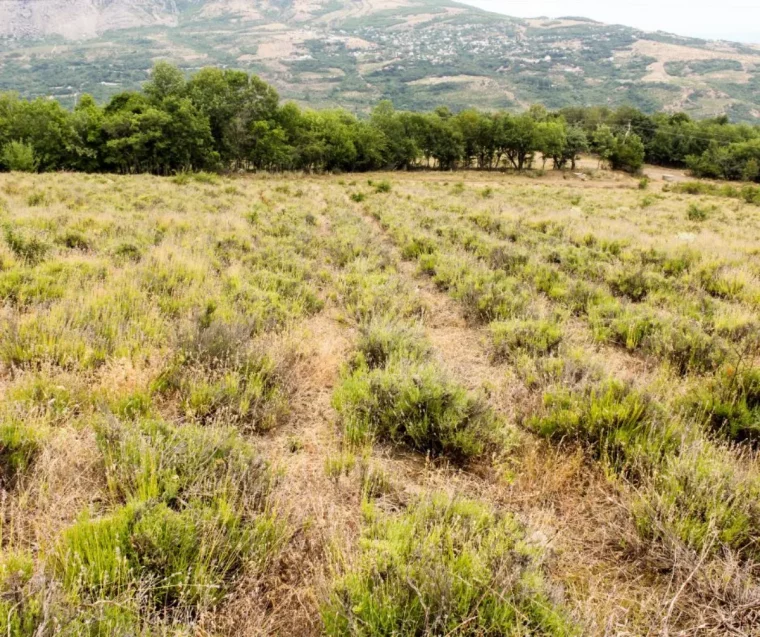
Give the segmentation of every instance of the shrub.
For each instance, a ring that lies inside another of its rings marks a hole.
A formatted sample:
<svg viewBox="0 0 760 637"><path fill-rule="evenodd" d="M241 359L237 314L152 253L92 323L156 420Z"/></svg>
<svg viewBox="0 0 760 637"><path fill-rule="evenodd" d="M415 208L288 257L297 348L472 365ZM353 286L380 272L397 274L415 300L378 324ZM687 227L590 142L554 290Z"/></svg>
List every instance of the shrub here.
<svg viewBox="0 0 760 637"><path fill-rule="evenodd" d="M689 205L687 212L687 218L691 221L703 221L707 219L709 215L709 210L705 207L693 203Z"/></svg>
<svg viewBox="0 0 760 637"><path fill-rule="evenodd" d="M244 565L267 559L281 538L280 524L265 511L270 482L270 472L246 442L232 429L206 429L192 425L177 427L158 422L122 423L112 420L98 427L98 443L104 455L107 481L116 509L95 520L86 515L63 533L50 557L52 569L68 592L85 603L139 594L143 607L195 613L219 602Z"/></svg>
<svg viewBox="0 0 760 637"><path fill-rule="evenodd" d="M576 392L561 388L545 392L543 399L543 410L527 419L527 425L541 436L557 441L574 440L588 447L595 457L605 458L620 469L630 466L634 460L642 460L646 465L658 460L650 454L660 454L665 450L674 448L677 442L666 427L661 427L657 410L647 396L631 390L619 382L610 380L596 386L591 386Z"/></svg>
<svg viewBox="0 0 760 637"><path fill-rule="evenodd" d="M220 177L216 174L202 171L191 173L192 179L198 183L206 184L211 185L216 185L220 183Z"/></svg>
<svg viewBox="0 0 760 637"><path fill-rule="evenodd" d="M145 602L148 607L172 610L192 609L196 612L211 607L221 599L248 560L265 558L275 544L278 532L277 525L269 516L260 516L251 524L246 524L240 514L232 511L220 501L216 506L206 506L191 501L181 510L177 511L162 503L126 506L100 519L84 517L64 532L51 558L53 569L67 591L84 601L113 598L139 588L149 593Z"/></svg>
<svg viewBox="0 0 760 637"><path fill-rule="evenodd" d="M693 195L708 195L741 199L747 203L760 205L760 187L749 185L742 186L740 189L728 184L716 185L706 182L682 182L669 186L670 192L683 193Z"/></svg>
<svg viewBox="0 0 760 637"><path fill-rule="evenodd" d="M409 260L416 259L421 256L435 253L437 250L437 244L432 240L426 237L420 236L412 239L404 246L401 253L403 258Z"/></svg>
<svg viewBox="0 0 760 637"><path fill-rule="evenodd" d="M625 309L614 299L592 305L589 309L589 318L595 338L600 341L613 343L625 347L630 350L636 350L643 347L644 340L657 328L658 323L655 317L644 311L637 312L630 309Z"/></svg>
<svg viewBox="0 0 760 637"><path fill-rule="evenodd" d="M118 258L136 262L140 261L142 257L142 252L139 247L131 243L120 243L114 251L114 255Z"/></svg>
<svg viewBox="0 0 760 637"><path fill-rule="evenodd" d="M350 199L356 203L360 203L364 201L366 197L365 193L359 192L355 192L350 195Z"/></svg>
<svg viewBox="0 0 760 637"><path fill-rule="evenodd" d="M744 281L740 278L727 274L722 264L718 263L706 263L696 274L697 282L706 292L712 296L720 298L730 298L735 297L740 294L744 287Z"/></svg>
<svg viewBox="0 0 760 637"><path fill-rule="evenodd" d="M249 347L250 330L246 325L214 322L206 327L201 325L181 344L180 353L153 384L153 389L164 395L177 394L185 417L203 424L233 424L249 431L266 431L279 423L287 412L288 406L284 388L285 368L263 351Z"/></svg>
<svg viewBox="0 0 760 637"><path fill-rule="evenodd" d="M42 261L49 250L50 246L34 235L30 236L26 236L10 226L6 226L4 231L7 244L13 253L18 257L24 260L27 264L32 266L36 265Z"/></svg>
<svg viewBox="0 0 760 637"><path fill-rule="evenodd" d="M638 489L639 499L634 508L634 518L642 535L672 541L671 534L697 552L705 551L710 555L720 554L726 547L735 550L740 557L754 562L760 554L758 549L760 522L760 483L755 475L737 467L735 455L726 449L703 442L684 447L680 453L666 455L657 470L652 472L648 489Z"/></svg>
<svg viewBox="0 0 760 637"><path fill-rule="evenodd" d="M549 321L539 320L513 320L505 322L494 322L489 325L492 347L492 356L498 360L513 360L519 355L524 353L534 357L547 355L556 350L562 339L562 332L559 326Z"/></svg>
<svg viewBox="0 0 760 637"><path fill-rule="evenodd" d="M441 373L435 366L402 360L391 360L387 367L378 369L360 368L345 377L333 395L333 403L339 414L348 441L353 444L363 444L374 439L404 445L418 451L447 456L456 461L462 461L482 453L494 442L498 423L497 418L481 399L469 395L464 389L441 378Z"/></svg>
<svg viewBox="0 0 760 637"><path fill-rule="evenodd" d="M631 269L630 266L623 266L621 269L614 272L608 277L607 281L612 291L615 295L625 297L635 302L639 302L643 301L655 286L654 278L642 269Z"/></svg>
<svg viewBox="0 0 760 637"><path fill-rule="evenodd" d="M56 242L64 246L69 249L83 250L84 251L89 250L90 246L90 242L82 233L70 230L57 238Z"/></svg>
<svg viewBox="0 0 760 637"><path fill-rule="evenodd" d="M29 468L41 449L45 433L40 424L31 420L23 419L19 416L14 414L3 414L0 423L0 487L6 487L18 476Z"/></svg>
<svg viewBox="0 0 760 637"><path fill-rule="evenodd" d="M409 294L403 282L391 268L380 267L372 260L362 257L353 261L348 269L338 281L338 294L342 297L341 302L347 314L360 323L370 321L376 317L404 317L421 315L423 307L419 298Z"/></svg>
<svg viewBox="0 0 760 637"><path fill-rule="evenodd" d="M430 348L424 338L424 334L420 328L396 321L385 319L378 319L361 326L354 366L359 367L364 365L371 370L385 367L392 360L404 359L408 360L423 361L429 356Z"/></svg>
<svg viewBox="0 0 760 637"><path fill-rule="evenodd" d="M45 600L42 591L36 590L34 584L35 569L33 560L30 555L5 549L0 557L0 634L21 637L25 635L35 635L45 616Z"/></svg>
<svg viewBox="0 0 760 637"><path fill-rule="evenodd" d="M4 145L0 154L0 161L9 171L30 172L36 172L38 165L32 145L21 141L11 141Z"/></svg>
<svg viewBox="0 0 760 637"><path fill-rule="evenodd" d="M392 186L390 182L386 180L381 181L369 185L374 185L375 192L380 193L388 193L392 190Z"/></svg>
<svg viewBox="0 0 760 637"><path fill-rule="evenodd" d="M265 463L233 428L206 428L190 424L177 427L158 421L143 420L133 424L111 420L98 428L97 440L106 464L106 478L110 493L116 502L127 503L157 500L176 507L179 503L194 500L208 502L221 496L232 502L246 501L254 504L264 500L270 485L270 477Z"/></svg>
<svg viewBox="0 0 760 637"><path fill-rule="evenodd" d="M502 271L476 272L467 273L464 277L454 280L455 286L452 296L463 304L466 316L471 319L486 323L495 320L502 320L512 318L523 312L529 300L526 292L516 278L506 276ZM440 284L442 280L440 268L436 275L436 282Z"/></svg>
<svg viewBox="0 0 760 637"><path fill-rule="evenodd" d="M658 329L650 335L644 345L647 351L670 362L678 374L684 375L690 372L710 372L718 368L724 361L728 355L728 348L725 342L719 336L706 333L697 322L686 319L675 319L671 321L661 323Z"/></svg>
<svg viewBox="0 0 760 637"><path fill-rule="evenodd" d="M723 368L722 373L696 389L686 401L692 413L703 421L707 427L731 440L739 442L747 441L756 445L760 442L760 370L752 368L737 371L732 365Z"/></svg>
<svg viewBox="0 0 760 637"><path fill-rule="evenodd" d="M40 191L36 191L31 193L27 198L27 205L30 207L35 207L45 205L47 202L47 197L45 193Z"/></svg>
<svg viewBox="0 0 760 637"><path fill-rule="evenodd" d="M529 259L527 252L513 248L506 248L502 246L495 246L489 253L487 257L488 262L491 268L503 270L506 274L515 274L528 263Z"/></svg>
<svg viewBox="0 0 760 637"><path fill-rule="evenodd" d="M117 596L129 586L131 577L128 556L129 533L136 515L136 507L123 507L113 514L97 520L91 520L85 516L63 533L56 551L51 559L56 575L61 578L64 588L76 594L83 594L95 599Z"/></svg>
<svg viewBox="0 0 760 637"><path fill-rule="evenodd" d="M500 514L475 501L453 500L437 495L412 505L403 515L379 516L370 510L371 519L364 535L359 558L354 568L334 583L330 598L321 611L326 635L362 634L367 635L542 635L561 636L577 634L563 609L551 600L542 574L540 550L526 542L525 531L511 515Z"/></svg>

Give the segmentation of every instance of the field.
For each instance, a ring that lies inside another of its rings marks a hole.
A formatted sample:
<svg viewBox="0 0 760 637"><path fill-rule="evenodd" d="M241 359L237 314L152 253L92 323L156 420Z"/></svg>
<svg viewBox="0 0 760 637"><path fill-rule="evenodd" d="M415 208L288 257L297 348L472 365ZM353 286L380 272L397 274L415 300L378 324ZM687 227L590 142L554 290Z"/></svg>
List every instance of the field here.
<svg viewBox="0 0 760 637"><path fill-rule="evenodd" d="M64 174L0 174L0 488L0 633L11 635L409 635L759 635L760 479L756 450L760 437L760 207L729 197L681 192L673 185L599 171L590 163L585 180L563 173L395 173L366 175L221 177L203 173L170 178Z"/></svg>

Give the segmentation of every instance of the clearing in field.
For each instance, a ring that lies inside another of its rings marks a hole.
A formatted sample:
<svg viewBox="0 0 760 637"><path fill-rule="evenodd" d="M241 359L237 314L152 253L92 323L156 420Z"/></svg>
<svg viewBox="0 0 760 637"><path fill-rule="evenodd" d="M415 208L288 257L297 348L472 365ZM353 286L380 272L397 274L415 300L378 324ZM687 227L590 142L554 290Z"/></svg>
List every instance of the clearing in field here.
<svg viewBox="0 0 760 637"><path fill-rule="evenodd" d="M520 176L482 173L224 178L202 174L165 178L100 175L0 175L0 339L1 633L13 635L243 635L459 635L756 634L760 619L760 480L756 450L760 437L760 249L760 208L712 189L658 184L588 169L585 182L558 173Z"/></svg>

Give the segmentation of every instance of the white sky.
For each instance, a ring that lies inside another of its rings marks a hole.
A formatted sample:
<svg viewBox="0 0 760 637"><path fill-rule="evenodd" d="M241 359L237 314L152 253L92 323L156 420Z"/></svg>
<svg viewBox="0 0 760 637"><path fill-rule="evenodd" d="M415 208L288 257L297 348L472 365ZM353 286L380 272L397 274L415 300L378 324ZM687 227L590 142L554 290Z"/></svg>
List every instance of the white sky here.
<svg viewBox="0 0 760 637"><path fill-rule="evenodd" d="M745 42L760 43L760 0L567 0L459 0L465 3L489 10L517 17L560 16L582 16L602 22L625 25L651 31L660 30L682 35L713 39L725 39Z"/></svg>

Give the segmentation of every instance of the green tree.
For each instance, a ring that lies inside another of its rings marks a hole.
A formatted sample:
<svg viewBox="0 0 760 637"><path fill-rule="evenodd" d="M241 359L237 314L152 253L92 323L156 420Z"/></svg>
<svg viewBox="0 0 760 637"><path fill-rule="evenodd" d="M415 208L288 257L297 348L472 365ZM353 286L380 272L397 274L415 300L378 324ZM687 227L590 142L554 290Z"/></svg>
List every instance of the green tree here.
<svg viewBox="0 0 760 637"><path fill-rule="evenodd" d="M2 148L2 152L0 152L0 163L7 169L11 171L28 172L35 172L37 168L37 163L32 145L18 140L6 143Z"/></svg>
<svg viewBox="0 0 760 637"><path fill-rule="evenodd" d="M643 165L645 157L645 148L641 138L637 135L633 133L616 136L614 147L610 160L612 168L616 170L621 170L632 173L638 172Z"/></svg>
<svg viewBox="0 0 760 637"><path fill-rule="evenodd" d="M533 161L534 151L537 150L538 138L536 121L528 114L523 114L515 117L504 116L500 119L500 123L496 132L498 152L505 155L515 169L522 170L531 166Z"/></svg>
<svg viewBox="0 0 760 637"><path fill-rule="evenodd" d="M436 113L428 117L427 137L426 146L430 155L436 162L440 170L454 170L464 154L464 146L461 133L452 120L453 118L440 113L440 107Z"/></svg>
<svg viewBox="0 0 760 637"><path fill-rule="evenodd" d="M21 100L15 106L8 130L9 139L22 141L31 145L40 171L69 169L73 167L75 154L73 150L75 139L71 116L57 101L39 98L28 102Z"/></svg>
<svg viewBox="0 0 760 637"><path fill-rule="evenodd" d="M607 124L600 124L593 133L591 147L592 151L596 153L600 161L600 165L608 165L615 151L616 139L611 129Z"/></svg>
<svg viewBox="0 0 760 637"><path fill-rule="evenodd" d="M293 162L294 149L288 142L286 131L276 122L270 121L257 121L252 124L251 134L253 143L250 159L254 168L260 170L282 170L291 166Z"/></svg>
<svg viewBox="0 0 760 637"><path fill-rule="evenodd" d="M71 123L73 131L73 138L71 146L72 156L71 167L75 170L87 172L94 172L103 168L102 161L102 148L104 144L103 122L104 118L103 111L97 105L91 95L84 94L79 100L71 116Z"/></svg>
<svg viewBox="0 0 760 637"><path fill-rule="evenodd" d="M279 96L276 90L256 76L250 76L245 72L227 69L204 68L193 76L187 84L186 93L196 107L208 120L215 147L223 163L239 168L246 166L253 152L254 142L252 136L253 122L276 120L278 110Z"/></svg>
<svg viewBox="0 0 760 637"><path fill-rule="evenodd" d="M542 122L537 125L537 148L541 153L544 167L550 157L553 161L553 168L558 169L563 167L567 141L566 127L563 121L555 120Z"/></svg>
<svg viewBox="0 0 760 637"><path fill-rule="evenodd" d="M408 131L407 120L404 114L397 113L390 101L384 100L379 103L372 112L369 123L383 134L385 141L385 158L382 163L385 167L393 169L404 169L414 164L420 152L417 146L415 137Z"/></svg>
<svg viewBox="0 0 760 637"><path fill-rule="evenodd" d="M185 94L186 84L184 75L180 69L170 63L164 62L159 62L154 65L151 74L151 79L145 83L143 90L150 100L157 104L169 97L181 97Z"/></svg>
<svg viewBox="0 0 760 637"><path fill-rule="evenodd" d="M569 160L572 170L576 170L576 162L581 154L588 151L589 147L588 137L582 127L576 126L570 126L567 130L565 148L562 159L564 166Z"/></svg>

